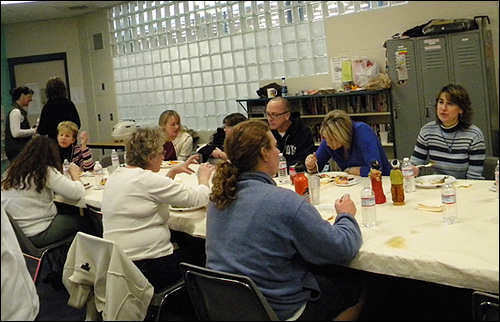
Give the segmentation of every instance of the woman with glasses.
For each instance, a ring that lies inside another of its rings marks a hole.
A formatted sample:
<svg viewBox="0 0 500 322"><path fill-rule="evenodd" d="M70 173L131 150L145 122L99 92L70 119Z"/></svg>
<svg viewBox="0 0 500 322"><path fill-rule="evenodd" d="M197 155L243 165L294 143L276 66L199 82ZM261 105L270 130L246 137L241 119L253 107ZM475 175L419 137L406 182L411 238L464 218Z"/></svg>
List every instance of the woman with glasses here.
<svg viewBox="0 0 500 322"><path fill-rule="evenodd" d="M207 259L206 267L216 270L248 276L254 281L278 316L280 320L331 321L336 317L353 320L359 315L363 302L361 277L356 272L336 265L348 263L355 257L362 243L361 231L355 218L356 208L348 193L334 202L338 214L333 225L324 220L312 204L292 190L278 187L272 178L278 171L279 150L275 139L266 123L256 120L250 120L237 124L225 140L225 150L230 160L218 164L212 181L213 186L207 213L206 251Z"/></svg>
<svg viewBox="0 0 500 322"><path fill-rule="evenodd" d="M126 159L127 166L116 169L106 182L104 189L101 209L103 214L103 238L116 242L132 260L143 273L157 291L162 289L182 278L178 265L181 260L198 265L205 263L204 244L201 248L194 244L185 245L181 243L176 251L172 243L173 236L168 224L169 214L169 205L180 207L193 207L203 205L207 203L210 190L208 185L214 166L206 163L200 165L197 173L199 185L195 187L184 185L173 180L178 173L195 173L188 165L196 163L194 156L170 169L166 176L159 173L163 159L163 146L166 140L165 133L160 127L150 128L136 128L125 143L127 152Z"/></svg>
<svg viewBox="0 0 500 322"><path fill-rule="evenodd" d="M206 162L210 158L215 159L212 163L217 163L223 160L228 160L226 153L224 151L223 145L226 135L230 133L233 127L237 124L248 119L242 113L232 113L223 118L223 128L217 128L217 131L212 135L208 144L196 151L201 154L203 158L202 162Z"/></svg>
<svg viewBox="0 0 500 322"><path fill-rule="evenodd" d="M389 176L392 169L386 154L377 135L367 123L352 121L349 115L344 110L332 110L325 117L320 127L320 134L323 139L318 149L315 153L308 155L305 162L308 173L315 173L321 171L328 161L332 158L344 172L355 175L367 177L371 169L371 161L376 159L380 166L380 170L384 176Z"/></svg>
<svg viewBox="0 0 500 322"><path fill-rule="evenodd" d="M287 167L294 165L299 161L304 162L307 155L313 153L316 149L312 133L309 127L304 124L301 120L292 113L292 107L290 101L282 97L275 97L267 103L265 116L266 116L272 133L277 141L278 148L283 154L287 161Z"/></svg>
<svg viewBox="0 0 500 322"><path fill-rule="evenodd" d="M180 116L175 110L167 110L162 112L159 118L159 124L163 129L167 137L167 140L164 146L164 161L173 160L185 161L189 158L193 150L193 139L192 137L181 124Z"/></svg>

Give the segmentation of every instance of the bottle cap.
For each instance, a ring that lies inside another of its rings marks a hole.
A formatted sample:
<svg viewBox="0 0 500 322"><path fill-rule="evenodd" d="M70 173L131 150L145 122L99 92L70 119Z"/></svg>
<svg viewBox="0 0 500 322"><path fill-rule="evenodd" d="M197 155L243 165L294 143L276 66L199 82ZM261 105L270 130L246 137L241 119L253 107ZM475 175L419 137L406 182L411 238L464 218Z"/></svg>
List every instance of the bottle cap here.
<svg viewBox="0 0 500 322"><path fill-rule="evenodd" d="M300 161L295 164L295 172L298 173L303 173L305 172L305 168L303 163Z"/></svg>

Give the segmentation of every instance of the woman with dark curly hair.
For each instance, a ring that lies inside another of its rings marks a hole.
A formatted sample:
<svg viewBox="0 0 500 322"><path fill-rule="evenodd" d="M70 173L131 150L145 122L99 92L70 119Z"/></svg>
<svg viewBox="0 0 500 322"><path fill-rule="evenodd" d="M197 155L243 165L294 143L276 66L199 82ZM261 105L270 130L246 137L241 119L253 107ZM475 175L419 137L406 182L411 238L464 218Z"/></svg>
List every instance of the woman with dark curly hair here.
<svg viewBox="0 0 500 322"><path fill-rule="evenodd" d="M333 203L338 214L333 225L323 219L314 206L302 196L289 189L278 187L273 178L278 171L279 153L276 140L267 124L258 120L249 120L237 124L227 136L223 145L230 160L218 164L212 181L213 185L207 212L206 253L206 267L217 270L248 276L255 282L276 313L280 320L330 321L337 317L341 320L355 320L360 314L364 299L363 286L358 275L338 265L347 263L355 257L362 243L361 231L355 218L356 206L347 193Z"/></svg>
<svg viewBox="0 0 500 322"><path fill-rule="evenodd" d="M468 93L461 85L449 84L440 90L436 98L436 120L426 124L421 128L410 162L415 165L422 165L428 161L434 162L433 169L435 173L451 175L459 179L485 179L482 175L485 157L485 146L484 137L481 129L472 123L473 111ZM414 172L418 175L418 168L414 167Z"/></svg>
<svg viewBox="0 0 500 322"><path fill-rule="evenodd" d="M84 225L83 219L77 214L59 212L53 198L56 193L66 198L77 200L83 197L85 193L85 189L79 177L79 166L70 163L69 174L71 179L62 174L62 166L57 145L55 141L45 136L36 136L31 140L7 168L2 178L1 185L1 203L4 208L17 222L23 231L36 247L41 247L56 242L81 230Z"/></svg>
<svg viewBox="0 0 500 322"><path fill-rule="evenodd" d="M52 77L47 81L45 93L48 100L44 105L41 112L39 125L37 130L40 135L45 135L57 141L58 132L57 128L60 122L65 121L71 121L75 123L80 130L81 124L79 114L74 103L67 98L67 90L66 86L60 77Z"/></svg>

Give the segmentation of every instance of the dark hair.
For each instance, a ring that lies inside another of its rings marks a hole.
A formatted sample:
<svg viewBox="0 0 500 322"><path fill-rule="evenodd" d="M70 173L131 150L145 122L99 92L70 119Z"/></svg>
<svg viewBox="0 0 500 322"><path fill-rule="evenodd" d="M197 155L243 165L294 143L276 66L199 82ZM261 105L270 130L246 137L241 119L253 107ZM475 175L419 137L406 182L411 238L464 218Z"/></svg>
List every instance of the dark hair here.
<svg viewBox="0 0 500 322"><path fill-rule="evenodd" d="M62 166L58 148L56 141L46 136L36 136L29 141L23 149L8 167L1 183L2 189L6 190L11 188L23 190L31 188L33 182L36 186L36 190L39 194L45 186L47 178L48 168L52 167L62 172Z"/></svg>
<svg viewBox="0 0 500 322"><path fill-rule="evenodd" d="M469 128L472 123L473 110L472 109L470 98L465 88L460 85L449 84L440 90L436 97L436 107L440 99L441 94L445 93L447 99L455 104L462 109L463 114L462 112L459 116L459 123L464 129ZM438 112L436 108L436 122L442 124L438 116Z"/></svg>
<svg viewBox="0 0 500 322"><path fill-rule="evenodd" d="M272 148L270 139L268 135L269 128L268 124L258 120L247 120L236 125L233 129L231 133L227 135L224 143L225 151L230 161L225 161L218 164L212 181L213 185L210 200L215 203L216 208L222 209L229 205L237 196L237 179L241 173L255 170L259 162L262 158L262 149L268 150Z"/></svg>
<svg viewBox="0 0 500 322"><path fill-rule="evenodd" d="M232 113L228 115L223 119L223 123L228 126L234 126L243 121L247 120L247 117L240 113Z"/></svg>
<svg viewBox="0 0 500 322"><path fill-rule="evenodd" d="M66 86L60 77L50 77L46 84L45 94L48 99L53 99L63 97L67 97L67 91Z"/></svg>
<svg viewBox="0 0 500 322"><path fill-rule="evenodd" d="M16 102L20 98L22 94L29 95L31 94L32 96L34 93L35 92L28 87L24 86L21 86L11 90L10 93L14 102Z"/></svg>

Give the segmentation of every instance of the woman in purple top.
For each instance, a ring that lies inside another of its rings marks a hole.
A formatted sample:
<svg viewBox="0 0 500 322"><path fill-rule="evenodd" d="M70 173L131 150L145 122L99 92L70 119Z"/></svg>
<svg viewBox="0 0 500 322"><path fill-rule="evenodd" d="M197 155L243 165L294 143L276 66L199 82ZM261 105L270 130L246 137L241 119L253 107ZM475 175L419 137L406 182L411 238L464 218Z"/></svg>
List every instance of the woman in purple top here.
<svg viewBox="0 0 500 322"><path fill-rule="evenodd" d="M318 149L315 153L308 155L305 162L308 173L315 173L321 171L327 162L332 158L345 173L367 177L371 169L370 164L371 160L376 159L381 166L380 170L384 176L389 176L392 168L389 162L385 152L375 132L366 124L362 122L353 122L347 113L342 110L332 110L327 114L320 127L320 134L323 139Z"/></svg>

